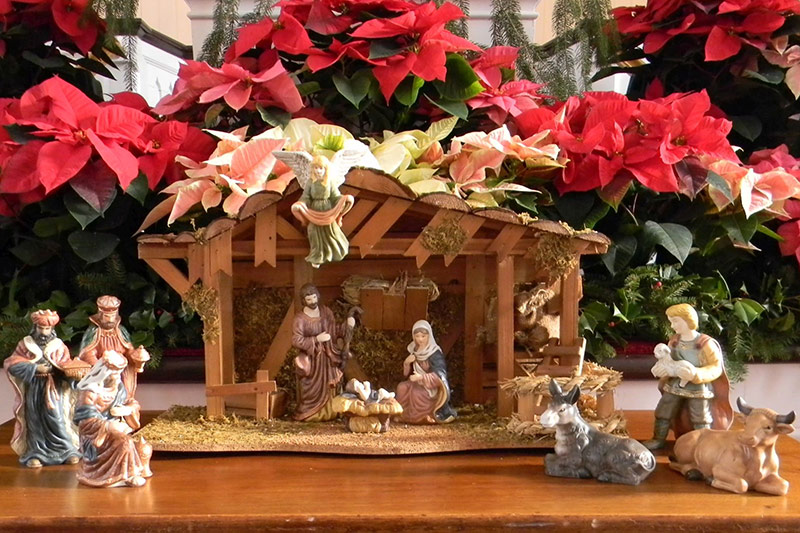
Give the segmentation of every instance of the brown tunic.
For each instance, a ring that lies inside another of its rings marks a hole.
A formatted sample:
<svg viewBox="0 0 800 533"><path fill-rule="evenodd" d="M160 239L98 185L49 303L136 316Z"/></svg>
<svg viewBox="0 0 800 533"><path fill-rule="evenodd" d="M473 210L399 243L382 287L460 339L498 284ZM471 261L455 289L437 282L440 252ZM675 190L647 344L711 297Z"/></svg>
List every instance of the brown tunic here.
<svg viewBox="0 0 800 533"><path fill-rule="evenodd" d="M338 391L343 375L341 368L342 362L341 354L334 344L337 338L344 337L345 325L337 325L333 313L328 307L319 306L320 317L310 317L301 311L294 317L292 345L301 352L295 359L295 366L298 383L298 392L297 407L293 417L297 420L328 420L336 417L336 413L326 407ZM331 334L331 341L318 342L316 336L324 332Z"/></svg>

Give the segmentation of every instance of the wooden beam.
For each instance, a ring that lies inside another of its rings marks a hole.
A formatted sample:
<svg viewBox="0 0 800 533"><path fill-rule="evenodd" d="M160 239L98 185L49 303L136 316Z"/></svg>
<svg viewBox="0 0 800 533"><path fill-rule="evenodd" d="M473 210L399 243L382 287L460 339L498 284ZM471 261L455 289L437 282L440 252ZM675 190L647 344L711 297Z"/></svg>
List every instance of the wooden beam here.
<svg viewBox="0 0 800 533"><path fill-rule="evenodd" d="M277 254L276 250L277 240L277 204L273 204L258 213L255 218L254 265L257 267L265 262L273 268L277 266Z"/></svg>
<svg viewBox="0 0 800 533"><path fill-rule="evenodd" d="M514 256L508 256L497 263L497 359L498 383L514 377L514 311L513 307L514 291ZM511 395L502 391L499 384L497 388L498 393L497 402L498 416L503 417L511 416L513 408L513 399Z"/></svg>
<svg viewBox="0 0 800 533"><path fill-rule="evenodd" d="M192 284L174 264L169 259L145 259L144 261L171 287L181 296L189 290Z"/></svg>
<svg viewBox="0 0 800 533"><path fill-rule="evenodd" d="M393 197L389 197L386 201L364 225L360 231L356 234L350 242L351 246L358 247L362 258L369 254L374 245L382 238L412 203L404 199Z"/></svg>
<svg viewBox="0 0 800 533"><path fill-rule="evenodd" d="M485 307L487 291L486 284L486 265L485 256L468 256L466 262L465 327L464 364L465 379L464 384L465 402L482 403L484 345L479 332L484 328L485 318Z"/></svg>
<svg viewBox="0 0 800 533"><path fill-rule="evenodd" d="M377 202L363 199L359 199L348 213L344 216L342 228L343 232L348 236L354 231L374 209L378 204Z"/></svg>
<svg viewBox="0 0 800 533"><path fill-rule="evenodd" d="M578 303L580 298L581 286L580 268L578 266L562 277L561 284L560 334L561 346L573 346L577 344L578 336L578 330L579 310Z"/></svg>
<svg viewBox="0 0 800 533"><path fill-rule="evenodd" d="M190 285L195 283L202 277L203 273L205 256L205 252L202 245L198 243L188 245L188 281Z"/></svg>
<svg viewBox="0 0 800 533"><path fill-rule="evenodd" d="M234 351L235 351L234 332L233 289L232 277L221 271L218 274L217 289L219 296L219 317L220 329L219 334L222 363L222 383L233 383L235 374Z"/></svg>
<svg viewBox="0 0 800 533"><path fill-rule="evenodd" d="M289 306L276 334L273 338L266 355L260 365L260 370L268 371L270 375L277 375L281 367L292 344L293 326L293 322L296 311L294 302Z"/></svg>
<svg viewBox="0 0 800 533"><path fill-rule="evenodd" d="M220 397L249 394L268 393L277 390L276 383L273 381L260 382L253 382L230 384L206 387L206 396L216 397ZM261 373L266 371L257 371Z"/></svg>
<svg viewBox="0 0 800 533"><path fill-rule="evenodd" d="M418 268L422 267L431 255L431 251L427 249L423 246L423 235L426 229L435 229L450 216L460 216L443 209L437 211L425 227L407 248L403 253L404 256L416 257L416 264Z"/></svg>
<svg viewBox="0 0 800 533"><path fill-rule="evenodd" d="M276 229L277 233L282 239L291 240L300 240L308 238L305 233L300 231L291 224L291 223L281 216L276 216Z"/></svg>
<svg viewBox="0 0 800 533"><path fill-rule="evenodd" d="M496 253L498 257L498 262L503 261L512 251L523 236L527 232L528 228L524 226L506 225L500 232L488 248L487 252L492 253Z"/></svg>
<svg viewBox="0 0 800 533"><path fill-rule="evenodd" d="M482 225L485 219L471 215L463 215L459 221L459 225L466 237L465 244L466 245ZM446 266L449 266L458 254L452 254L444 256L444 262Z"/></svg>
<svg viewBox="0 0 800 533"><path fill-rule="evenodd" d="M312 283L314 275L313 268L303 257L295 256L293 259L293 278L294 298L294 302L300 302L300 290L302 286L308 283Z"/></svg>
<svg viewBox="0 0 800 533"><path fill-rule="evenodd" d="M143 260L150 259L183 259L187 258L187 244L181 243L157 244L150 244L140 243L138 246L138 257Z"/></svg>

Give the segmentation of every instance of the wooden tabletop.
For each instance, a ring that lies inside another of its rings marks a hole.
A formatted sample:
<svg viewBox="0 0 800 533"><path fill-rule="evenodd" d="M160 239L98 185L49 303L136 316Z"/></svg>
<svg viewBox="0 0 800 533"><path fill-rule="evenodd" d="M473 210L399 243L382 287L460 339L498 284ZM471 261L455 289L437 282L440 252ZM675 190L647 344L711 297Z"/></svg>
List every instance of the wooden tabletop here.
<svg viewBox="0 0 800 533"><path fill-rule="evenodd" d="M61 466L32 470L21 467L9 446L11 423L0 425L0 529L11 531L149 531L236 532L300 530L313 531L548 531L679 532L692 531L800 531L800 442L782 437L778 444L782 475L793 484L787 497L776 497L753 493L743 496L717 490L699 482L688 482L667 467L665 455L660 456L657 470L639 487L548 477L543 472L544 451L480 452L385 458L298 454L155 454L151 465L155 475L144 488L93 489L77 485L75 467ZM652 414L632 411L627 415L634 438L649 438Z"/></svg>

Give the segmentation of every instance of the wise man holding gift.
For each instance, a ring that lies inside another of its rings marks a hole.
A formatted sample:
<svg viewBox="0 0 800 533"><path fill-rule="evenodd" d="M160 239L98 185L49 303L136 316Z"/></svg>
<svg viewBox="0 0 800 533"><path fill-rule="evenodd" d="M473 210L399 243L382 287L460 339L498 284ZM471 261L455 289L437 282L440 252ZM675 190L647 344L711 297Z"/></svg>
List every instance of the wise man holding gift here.
<svg viewBox="0 0 800 533"><path fill-rule="evenodd" d="M69 350L56 335L54 328L59 322L59 314L50 310L42 310L31 313L33 325L31 332L19 342L14 352L5 360L4 365L16 395L14 408L15 424L11 447L19 455L21 463L31 468L65 463L73 464L79 461L78 436L72 421L72 411L74 403L74 381L62 372L71 363Z"/></svg>
<svg viewBox="0 0 800 533"><path fill-rule="evenodd" d="M135 397L137 382L137 370L140 366L139 361L134 361L134 348L128 332L121 324L121 319L119 314L120 300L114 296L104 295L96 300L98 312L89 319L91 324L82 338L80 349L79 358L89 364L94 366L106 351L114 351L124 356L129 363L121 375L129 399Z"/></svg>

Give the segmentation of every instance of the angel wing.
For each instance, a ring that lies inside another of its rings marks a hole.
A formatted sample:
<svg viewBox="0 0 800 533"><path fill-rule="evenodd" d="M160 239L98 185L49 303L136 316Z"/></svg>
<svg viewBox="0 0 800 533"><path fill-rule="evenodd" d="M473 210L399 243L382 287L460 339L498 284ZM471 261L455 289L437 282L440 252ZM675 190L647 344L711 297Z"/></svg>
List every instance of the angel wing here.
<svg viewBox="0 0 800 533"><path fill-rule="evenodd" d="M345 141L343 149L336 152L332 159L333 172L331 174L334 184L337 188L343 184L347 173L352 167L357 166L379 169L381 168L377 160L371 152L368 146L356 140L349 139Z"/></svg>
<svg viewBox="0 0 800 533"><path fill-rule="evenodd" d="M301 187L305 190L310 180L310 173L311 163L313 159L311 155L304 151L274 151L273 154L276 158L292 168L295 174L297 180Z"/></svg>

